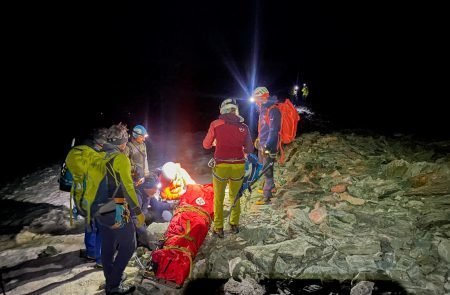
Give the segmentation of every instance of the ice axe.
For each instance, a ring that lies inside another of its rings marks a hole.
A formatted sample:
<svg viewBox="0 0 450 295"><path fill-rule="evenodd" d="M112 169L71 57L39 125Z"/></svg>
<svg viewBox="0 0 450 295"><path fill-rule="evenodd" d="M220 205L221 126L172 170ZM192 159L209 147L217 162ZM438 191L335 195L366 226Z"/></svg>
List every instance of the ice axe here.
<svg viewBox="0 0 450 295"><path fill-rule="evenodd" d="M271 168L274 164L274 161L269 161L271 162L266 163L259 174L255 177L249 181L244 181L238 193L235 198L233 203L230 209L230 211L235 207L237 202L243 195L246 190L248 190L251 194L252 190L251 186L255 183L264 175L267 170ZM257 165L262 165L258 163L257 163Z"/></svg>

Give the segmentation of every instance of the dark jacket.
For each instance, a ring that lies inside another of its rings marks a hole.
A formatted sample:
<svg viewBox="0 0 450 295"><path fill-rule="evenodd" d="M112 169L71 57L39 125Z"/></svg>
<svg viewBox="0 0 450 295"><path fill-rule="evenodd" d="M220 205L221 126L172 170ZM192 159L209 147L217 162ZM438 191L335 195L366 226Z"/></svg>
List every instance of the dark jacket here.
<svg viewBox="0 0 450 295"><path fill-rule="evenodd" d="M275 98L270 98L268 102L261 105L258 126L258 135L260 142L261 149L262 148L268 149L271 153L277 152L279 138L279 134L281 127L281 114L278 108L276 107L271 108L270 111L267 110L277 102ZM268 112L268 123L266 120L266 114Z"/></svg>

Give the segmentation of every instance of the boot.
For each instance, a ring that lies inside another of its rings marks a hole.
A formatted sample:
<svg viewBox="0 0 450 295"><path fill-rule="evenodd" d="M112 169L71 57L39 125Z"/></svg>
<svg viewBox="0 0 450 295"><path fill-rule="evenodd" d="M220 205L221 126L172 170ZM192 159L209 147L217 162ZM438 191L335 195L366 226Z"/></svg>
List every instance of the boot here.
<svg viewBox="0 0 450 295"><path fill-rule="evenodd" d="M217 229L214 228L213 232L214 234L215 235L220 238L224 238L224 233L223 228Z"/></svg>
<svg viewBox="0 0 450 295"><path fill-rule="evenodd" d="M80 257L85 259L89 261L94 261L97 259L94 257L88 256L87 253L86 249L80 249L79 254Z"/></svg>
<svg viewBox="0 0 450 295"><path fill-rule="evenodd" d="M230 223L231 231L233 234L238 234L239 232L239 226L237 225L231 225Z"/></svg>
<svg viewBox="0 0 450 295"><path fill-rule="evenodd" d="M259 205L270 205L271 203L270 198L261 198L254 204Z"/></svg>
<svg viewBox="0 0 450 295"><path fill-rule="evenodd" d="M128 287L121 284L121 285L108 291L106 291L106 295L118 295L127 294L131 294L135 291L136 287L134 286L130 286Z"/></svg>
<svg viewBox="0 0 450 295"><path fill-rule="evenodd" d="M128 277L126 273L123 273L121 277L121 285L127 278ZM99 290L104 290L106 286L106 283L102 283L99 287L98 291Z"/></svg>

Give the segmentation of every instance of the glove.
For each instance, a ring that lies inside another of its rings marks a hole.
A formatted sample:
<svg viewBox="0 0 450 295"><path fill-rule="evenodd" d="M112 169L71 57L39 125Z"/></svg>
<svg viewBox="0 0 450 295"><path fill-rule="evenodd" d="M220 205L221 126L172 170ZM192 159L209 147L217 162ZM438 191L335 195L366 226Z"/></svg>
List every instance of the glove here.
<svg viewBox="0 0 450 295"><path fill-rule="evenodd" d="M264 147L264 155L269 158L271 159L275 159L277 154L276 152L274 153L273 153L266 147Z"/></svg>
<svg viewBox="0 0 450 295"><path fill-rule="evenodd" d="M144 215L139 207L135 207L132 209L136 217L136 227L138 228L144 225L145 225L145 215Z"/></svg>
<svg viewBox="0 0 450 295"><path fill-rule="evenodd" d="M171 210L173 210L178 206L179 202L179 200L175 201L171 203L170 202L170 206Z"/></svg>
<svg viewBox="0 0 450 295"><path fill-rule="evenodd" d="M260 148L260 140L261 139L257 138L254 143L254 145L255 149L259 150Z"/></svg>
<svg viewBox="0 0 450 295"><path fill-rule="evenodd" d="M140 227L144 225L145 225L145 215L142 213L136 216L136 220L137 222L136 227Z"/></svg>
<svg viewBox="0 0 450 295"><path fill-rule="evenodd" d="M138 179L135 183L136 188L138 186L139 186L144 183L145 179L143 176L142 178Z"/></svg>

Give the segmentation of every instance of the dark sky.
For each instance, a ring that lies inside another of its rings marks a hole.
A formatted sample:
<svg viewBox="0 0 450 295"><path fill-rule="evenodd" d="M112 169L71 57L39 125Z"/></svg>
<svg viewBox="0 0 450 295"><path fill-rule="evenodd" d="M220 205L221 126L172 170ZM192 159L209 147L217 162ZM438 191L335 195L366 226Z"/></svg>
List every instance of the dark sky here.
<svg viewBox="0 0 450 295"><path fill-rule="evenodd" d="M310 102L315 110L337 127L363 128L390 133L400 131L448 137L445 101L449 94L439 91L448 83L446 61L448 32L442 15L444 10L431 4L397 4L377 2L356 4L342 1L233 1L147 1L147 4L115 3L82 3L37 4L9 7L4 10L7 19L2 43L6 49L3 54L7 78L2 103L2 123L6 131L2 149L11 156L6 165L16 172L27 168L17 165L17 158L29 158L29 167L61 157L72 136L81 134L92 127L110 124L121 120L129 124L144 123L153 132L177 130L181 132L205 130L211 120L216 117L220 101L228 95L243 98L247 95L236 80L238 75L246 88L250 88L252 62L257 61L256 84L265 86L283 96L297 80L308 82L311 92Z"/></svg>

